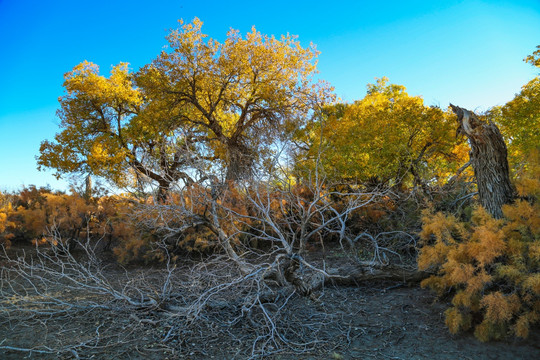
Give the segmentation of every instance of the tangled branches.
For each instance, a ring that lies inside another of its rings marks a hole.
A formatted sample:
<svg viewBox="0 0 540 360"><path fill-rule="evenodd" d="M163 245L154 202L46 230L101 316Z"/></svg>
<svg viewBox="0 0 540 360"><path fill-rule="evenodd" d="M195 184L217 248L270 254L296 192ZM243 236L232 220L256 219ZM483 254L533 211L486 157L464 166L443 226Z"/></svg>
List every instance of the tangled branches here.
<svg viewBox="0 0 540 360"><path fill-rule="evenodd" d="M307 184L295 184L291 179L274 175L261 179L231 183L218 181L218 177L201 172L200 179L171 191L166 200L138 202L129 208L134 227L151 240L152 249L163 262L153 267L123 267L106 255L101 239L91 238L89 230L87 239L63 239L60 232L50 229L47 246L40 245L22 252L13 249L4 251L0 310L7 315L2 325L12 334L27 328L39 328L37 341L31 344L19 344L12 335L0 344L0 350L41 354L70 354L76 357L115 352L116 356L135 351L144 354L175 354L205 357L214 355L220 357L259 358L276 354L327 353L346 344L351 339L339 322L339 316L326 309L324 295L329 285L353 285L366 280L417 280L423 276L412 269L394 266L391 260L399 260L399 254L388 245L393 241L410 242L415 240L401 231L373 234L351 225L365 208L388 195L383 191L340 190L329 186L317 177ZM182 249L208 251L197 261L179 255Z"/></svg>
<svg viewBox="0 0 540 360"><path fill-rule="evenodd" d="M340 329L339 316L330 312L321 299L325 290L309 297L300 296L294 284L278 284L269 274L276 260L269 257L250 262L252 271L245 273L225 256L214 256L205 260L142 270L124 269L96 258L94 248L85 243L75 253L66 253L61 245L28 249L23 253L15 254L4 252L2 272L2 300L0 308L3 314L2 328L11 334L0 344L0 351L15 354L23 352L45 357L64 355L76 358L114 353L118 356L128 353L189 355L203 358L210 355L249 358L258 358L278 353L291 354L322 352L327 353L337 346L344 346L345 336L336 338L336 329ZM29 329L35 332L34 342L30 343L18 342L28 337L18 336Z"/></svg>

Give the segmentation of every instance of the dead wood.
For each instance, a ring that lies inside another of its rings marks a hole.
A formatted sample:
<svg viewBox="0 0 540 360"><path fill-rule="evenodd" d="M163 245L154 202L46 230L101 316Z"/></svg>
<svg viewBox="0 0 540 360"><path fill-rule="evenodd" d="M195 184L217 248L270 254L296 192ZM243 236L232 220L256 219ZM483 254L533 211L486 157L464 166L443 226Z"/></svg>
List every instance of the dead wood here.
<svg viewBox="0 0 540 360"><path fill-rule="evenodd" d="M515 192L510 182L508 161L507 158L507 149L503 138L497 126L491 121L487 122L480 119L471 111L450 104L451 108L457 116L457 120L459 124L458 133L467 136L471 147L470 156L470 161L474 170L481 205L496 218L502 218L502 206L513 201L515 197Z"/></svg>
<svg viewBox="0 0 540 360"><path fill-rule="evenodd" d="M357 285L362 282L371 281L399 281L407 283L417 283L431 275L429 272L421 271L415 268L388 264L384 264L372 262L362 262L354 264L345 264L339 267L327 270L331 276L324 282L338 285L347 286Z"/></svg>
<svg viewBox="0 0 540 360"><path fill-rule="evenodd" d="M284 271L284 277L288 283L294 286L299 293L308 296L314 291L318 290L327 285L342 286L357 286L361 283L372 281L396 281L406 283L418 283L432 274L425 271L421 271L414 267L410 267L392 264L388 264L372 261L365 261L341 264L324 270L318 267L313 266L308 263L301 257L291 259L287 260L283 267Z"/></svg>

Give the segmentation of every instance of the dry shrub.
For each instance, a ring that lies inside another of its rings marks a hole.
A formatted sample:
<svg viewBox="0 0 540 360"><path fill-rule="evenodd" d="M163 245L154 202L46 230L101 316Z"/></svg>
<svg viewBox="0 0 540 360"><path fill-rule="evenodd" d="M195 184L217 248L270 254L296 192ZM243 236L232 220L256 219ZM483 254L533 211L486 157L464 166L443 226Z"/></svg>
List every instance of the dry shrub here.
<svg viewBox="0 0 540 360"><path fill-rule="evenodd" d="M79 241L103 241L103 248L110 248L114 242L118 244L120 248L125 247L126 251L118 251L118 257L124 262L138 257L142 252L141 236L135 225L133 199L121 196L107 196L85 199L75 192L71 194L55 193L45 188L37 188L33 186L22 190L18 193L2 196L0 207L0 243L9 246L22 243L31 243L35 245L58 245L59 241L69 244L75 244Z"/></svg>
<svg viewBox="0 0 540 360"><path fill-rule="evenodd" d="M7 247L11 247L11 241L14 237L13 233L13 229L17 228L16 227L16 223L12 221L13 212L14 212L10 202L0 208L0 245L3 245Z"/></svg>
<svg viewBox="0 0 540 360"><path fill-rule="evenodd" d="M502 338L510 334L524 338L528 336L531 327L540 322L540 206L537 194L525 191L529 189L538 190L538 163L531 162L529 169L537 171L522 176L517 186L524 198L518 200L513 204L503 206L504 219L495 219L482 207L475 208L469 221L460 221L452 215L427 211L423 214L423 229L420 235L424 245L418 258L418 265L421 270L435 269L437 273L422 282L422 286L431 288L441 294L453 294L452 307L446 311L446 324L452 334L473 329L475 336L482 341Z"/></svg>

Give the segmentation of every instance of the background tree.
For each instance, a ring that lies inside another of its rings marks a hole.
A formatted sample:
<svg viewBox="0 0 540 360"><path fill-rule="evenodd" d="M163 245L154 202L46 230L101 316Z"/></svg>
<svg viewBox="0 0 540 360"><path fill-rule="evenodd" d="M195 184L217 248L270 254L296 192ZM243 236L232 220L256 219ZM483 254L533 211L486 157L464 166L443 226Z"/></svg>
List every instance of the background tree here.
<svg viewBox="0 0 540 360"><path fill-rule="evenodd" d="M39 167L51 167L57 171L56 176L68 173L77 172L90 172L119 182L125 169L125 159L128 155L123 147L123 129L127 122L134 114L142 101L140 94L133 86L126 63L113 67L110 78L99 75L99 66L86 61L74 67L71 72L66 73L64 84L66 94L59 98L60 106L57 115L61 121L60 126L63 130L55 136L55 142L46 140L41 145L38 161Z"/></svg>
<svg viewBox="0 0 540 360"><path fill-rule="evenodd" d="M174 108L170 109L158 101L147 97L143 90L137 87L133 80L127 64L123 63L113 67L109 78L99 75L99 66L85 61L66 74L64 85L67 94L60 98L60 109L56 112L61 121L60 126L63 130L55 136L55 141L44 141L41 145L38 160L39 168L48 167L56 169L57 176L73 173L89 173L106 178L121 187L131 185L142 178L157 183L159 188L158 195L162 198L172 182L188 178L187 174L181 170L186 166L186 129L179 129Z"/></svg>
<svg viewBox="0 0 540 360"><path fill-rule="evenodd" d="M507 140L509 155L509 160L511 164L518 168L524 165L524 161L530 152L540 150L540 76L537 76L523 86L521 92L516 95L513 100L502 106L491 109L490 114L493 119L500 127L503 134ZM540 67L540 46L538 46L538 50L524 60L539 69Z"/></svg>
<svg viewBox="0 0 540 360"><path fill-rule="evenodd" d="M381 78L374 84L368 85L368 93L364 98L351 104L340 104L325 108L325 119L312 122L299 137L308 143L309 150L304 155L307 160L304 165L312 168L315 163L311 161L319 150L318 139L322 136L322 154L320 163L326 175L334 179L339 178L347 182L365 182L374 178L379 183L404 184L415 184L425 187L427 183L439 178L443 179L453 171L450 160L456 163L463 161L463 152L457 147L450 118L439 108L425 106L421 97L408 95L404 86L388 83L388 78Z"/></svg>

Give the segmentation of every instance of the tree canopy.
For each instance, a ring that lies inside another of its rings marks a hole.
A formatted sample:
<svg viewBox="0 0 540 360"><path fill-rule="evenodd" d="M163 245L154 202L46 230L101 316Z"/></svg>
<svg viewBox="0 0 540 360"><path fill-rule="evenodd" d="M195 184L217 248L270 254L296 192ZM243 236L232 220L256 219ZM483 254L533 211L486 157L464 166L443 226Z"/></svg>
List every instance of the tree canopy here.
<svg viewBox="0 0 540 360"><path fill-rule="evenodd" d="M315 82L317 52L314 46L302 47L293 35L283 36L279 39L263 35L254 29L243 38L237 30L231 30L222 44L201 32L202 22L196 18L192 23L184 24L168 36L169 48L149 64L132 74L125 63L114 66L108 78L100 75L98 65L85 61L66 74L64 85L66 93L60 100L59 116L62 130L55 137L54 141L43 141L37 165L56 169L58 176L74 172L86 172L102 176L122 186L142 178L158 183L162 195L176 180L190 181L187 169L217 168L227 180L236 180L249 176L256 162L271 152L271 145L283 135L300 126L319 103L331 99L331 89L324 82Z"/></svg>
<svg viewBox="0 0 540 360"><path fill-rule="evenodd" d="M455 139L455 123L449 114L436 107L425 106L421 97L407 94L405 86L389 84L387 78L381 78L374 84L368 85L367 96L351 104L336 104L325 109L325 115L312 123L301 136L310 146L304 165L313 167L315 163L310 160L318 156L317 152L321 151L319 164L327 176L345 181L364 182L371 179L381 183L389 183L398 184L411 179L419 183L442 178L452 172L451 167L463 162L466 151L458 145Z"/></svg>
<svg viewBox="0 0 540 360"><path fill-rule="evenodd" d="M536 76L521 88L521 92L515 95L514 99L502 106L493 108L490 112L495 121L500 124L503 132L509 141L508 142L510 160L514 165L519 166L531 151L540 150L540 76ZM523 60L540 69L540 46L538 46L537 50Z"/></svg>

